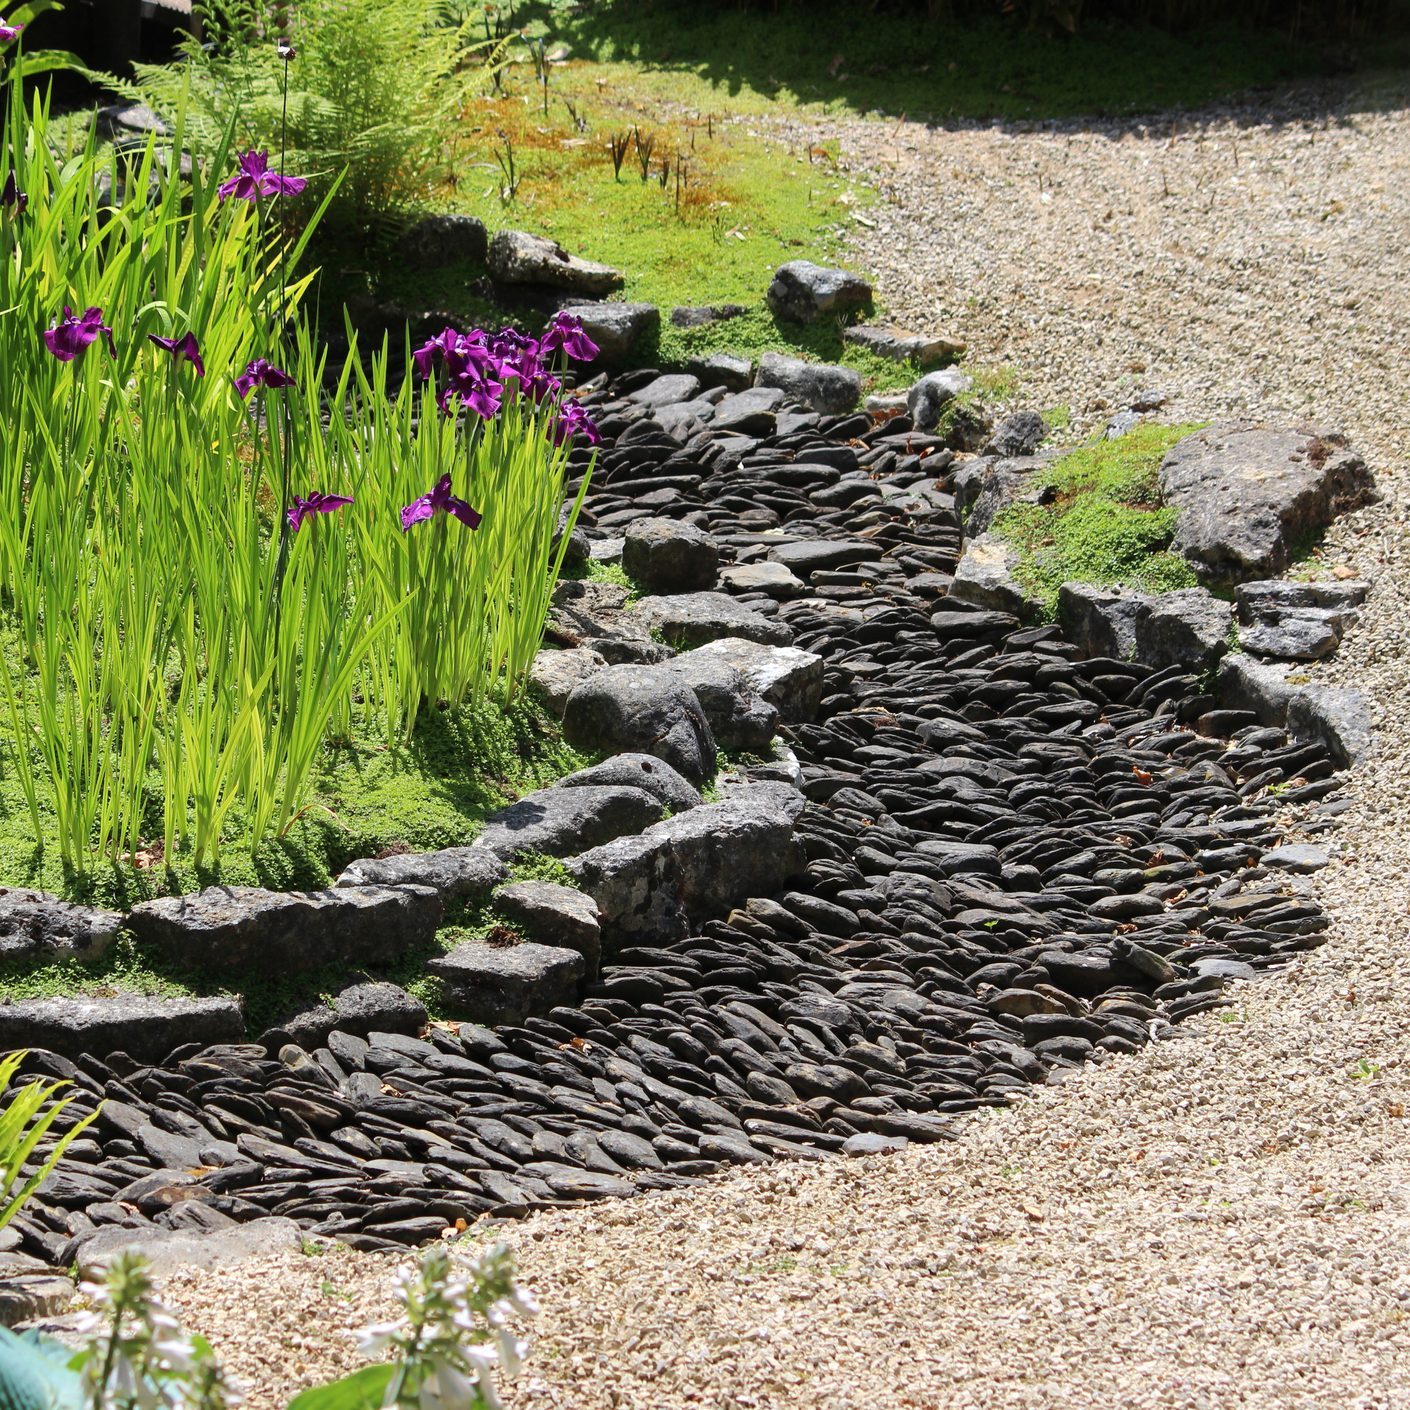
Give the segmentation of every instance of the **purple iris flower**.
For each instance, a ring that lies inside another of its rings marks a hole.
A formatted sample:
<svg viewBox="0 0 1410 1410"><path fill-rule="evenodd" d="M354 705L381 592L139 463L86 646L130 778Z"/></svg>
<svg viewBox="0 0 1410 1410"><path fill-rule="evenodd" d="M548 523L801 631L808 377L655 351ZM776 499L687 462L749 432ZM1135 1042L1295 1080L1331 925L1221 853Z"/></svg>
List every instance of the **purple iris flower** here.
<svg viewBox="0 0 1410 1410"><path fill-rule="evenodd" d="M235 388L242 399L246 398L255 387L280 388L293 385L294 379L287 373L271 364L265 358L256 358L249 363L244 373L234 379Z"/></svg>
<svg viewBox="0 0 1410 1410"><path fill-rule="evenodd" d="M584 362L593 360L598 354L599 348L585 332L579 318L561 312L554 317L541 342L543 350L550 353L561 348L571 359Z"/></svg>
<svg viewBox="0 0 1410 1410"><path fill-rule="evenodd" d="M448 513L459 519L467 528L474 529L479 526L482 516L464 501L451 494L451 475L446 474L441 477L432 491L404 507L401 512L401 521L404 532L408 531L414 524L431 519L438 513Z"/></svg>
<svg viewBox="0 0 1410 1410"><path fill-rule="evenodd" d="M329 514L355 502L351 497L327 494L313 490L307 498L294 495L293 504L286 512L286 517L293 532L298 532L305 520L313 514Z"/></svg>
<svg viewBox="0 0 1410 1410"><path fill-rule="evenodd" d="M16 39L25 27L23 23L13 25L0 23L0 43L9 43Z"/></svg>
<svg viewBox="0 0 1410 1410"><path fill-rule="evenodd" d="M553 427L555 443L560 445L572 437L579 437L591 445L600 445L602 439L597 427L580 403L568 400L557 409Z"/></svg>
<svg viewBox="0 0 1410 1410"><path fill-rule="evenodd" d="M263 151L250 151L239 156L239 173L216 188L221 201L231 197L252 202L269 195L294 196L302 192L308 183L305 179L286 177L279 173L270 171L268 155Z"/></svg>
<svg viewBox="0 0 1410 1410"><path fill-rule="evenodd" d="M181 339L163 337L155 334L147 334L149 341L168 352L177 366L184 362L190 362L198 377L204 377L205 370L198 343L194 333L188 331Z"/></svg>
<svg viewBox="0 0 1410 1410"><path fill-rule="evenodd" d="M46 347L61 362L71 362L78 358L101 336L106 337L110 352L115 356L112 329L104 323L101 310L96 307L89 307L81 317L75 317L70 306L64 306L64 318L41 334Z"/></svg>
<svg viewBox="0 0 1410 1410"><path fill-rule="evenodd" d="M3 187L0 191L0 217L7 221L16 220L25 213L28 202L28 195L19 190L13 169L8 174Z"/></svg>
<svg viewBox="0 0 1410 1410"><path fill-rule="evenodd" d="M503 375L503 361L479 330L467 335L447 326L443 332L413 352L412 359L423 380L432 380L439 365L445 375L445 382L437 402L445 414L453 414L457 405L464 405L483 419L490 419L499 412L504 389L498 378Z"/></svg>

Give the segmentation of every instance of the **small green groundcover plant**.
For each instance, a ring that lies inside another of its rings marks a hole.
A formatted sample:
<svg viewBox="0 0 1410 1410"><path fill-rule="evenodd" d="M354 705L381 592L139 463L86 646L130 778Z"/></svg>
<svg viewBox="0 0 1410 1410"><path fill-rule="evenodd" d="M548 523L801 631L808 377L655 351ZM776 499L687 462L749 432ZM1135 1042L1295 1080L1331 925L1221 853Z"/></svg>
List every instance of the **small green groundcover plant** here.
<svg viewBox="0 0 1410 1410"><path fill-rule="evenodd" d="M1174 535L1178 512L1162 503L1159 488L1159 467L1166 450L1196 427L1147 423L1117 438L1081 446L1053 463L1036 487L1047 492L1048 502L1016 504L1000 513L992 530L1020 552L1014 577L1040 602L1049 618L1056 615L1059 589L1064 582L1077 581L1102 586L1121 584L1153 593L1195 586L1199 582L1187 562L1167 549Z"/></svg>
<svg viewBox="0 0 1410 1410"><path fill-rule="evenodd" d="M424 713L443 705L513 704L541 640L552 588L589 476L568 496L568 448L597 434L561 379L566 364L597 352L574 321L557 319L542 337L450 329L406 356L415 371L394 386L386 343L365 361L355 338L340 370L326 366L299 308L311 277L293 275L324 206L293 221L306 182L274 168L266 151L223 148L182 178L183 120L133 154L54 150L46 102L22 89L24 19L45 1L33 0L0 24L0 407L0 770L22 795L40 846L48 842L80 878L99 857L121 862L159 841L166 857L210 861L233 842L282 836L312 803L311 784L327 744L376 725L390 742L408 740Z"/></svg>
<svg viewBox="0 0 1410 1410"><path fill-rule="evenodd" d="M515 1375L527 1347L514 1328L539 1310L530 1294L516 1284L510 1252L497 1244L472 1259L453 1260L446 1246L434 1246L395 1282L402 1313L391 1323L366 1329L357 1339L364 1355L388 1357L336 1381L304 1391L291 1401L288 1410L376 1410L380 1407L413 1407L417 1410L499 1410L496 1374ZM226 1380L207 1340L184 1333L174 1315L155 1298L151 1274L139 1255L122 1253L112 1260L102 1283L85 1283L79 1291L89 1302L79 1330L87 1339L81 1350L33 1333L20 1336L0 1328L0 1404L9 1410L234 1410L241 1398L238 1388Z"/></svg>

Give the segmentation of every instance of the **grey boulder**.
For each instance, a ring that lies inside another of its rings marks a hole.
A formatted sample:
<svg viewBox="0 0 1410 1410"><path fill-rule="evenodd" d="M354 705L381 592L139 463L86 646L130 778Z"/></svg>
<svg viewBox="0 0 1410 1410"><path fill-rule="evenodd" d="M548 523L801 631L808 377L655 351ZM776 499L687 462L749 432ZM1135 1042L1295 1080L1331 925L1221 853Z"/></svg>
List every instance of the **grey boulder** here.
<svg viewBox="0 0 1410 1410"><path fill-rule="evenodd" d="M956 397L969 390L972 385L971 378L954 368L930 373L914 382L907 395L907 409L917 430L930 430L937 426L946 408Z"/></svg>
<svg viewBox="0 0 1410 1410"><path fill-rule="evenodd" d="M516 927L530 942L573 950L583 958L586 977L596 977L600 962L601 939L598 909L594 900L581 890L545 881L527 881L507 885L497 892L494 899L495 909L505 920Z"/></svg>
<svg viewBox="0 0 1410 1410"><path fill-rule="evenodd" d="M677 657L671 664L676 669L689 673L702 663L721 664L738 672L752 691L777 710L779 717L791 723L811 721L816 715L824 687L824 664L822 656L790 646L771 646L740 638L728 637L713 641Z"/></svg>
<svg viewBox="0 0 1410 1410"><path fill-rule="evenodd" d="M840 269L820 266L805 260L794 260L778 268L767 290L767 303L776 317L798 323L809 323L823 316L832 316L867 307L872 299L872 286L863 277Z"/></svg>
<svg viewBox="0 0 1410 1410"><path fill-rule="evenodd" d="M505 859L532 853L562 858L630 832L636 832L662 817L662 804L650 793L640 788L598 785L564 789L550 787L528 795L490 817L475 844Z"/></svg>
<svg viewBox="0 0 1410 1410"><path fill-rule="evenodd" d="M578 686L570 695L564 715L564 736L575 747L612 753L624 751L647 753L662 759L692 783L698 784L714 774L716 745L707 720L693 692L669 671L658 666L621 665L608 668Z"/></svg>
<svg viewBox="0 0 1410 1410"><path fill-rule="evenodd" d="M923 366L945 361L952 361L964 355L966 345L946 336L921 334L889 325L856 325L843 330L843 341L866 349L875 355L897 362L913 361Z"/></svg>
<svg viewBox="0 0 1410 1410"><path fill-rule="evenodd" d="M596 650L586 647L564 649L543 648L537 653L529 671L530 680L541 692L548 707L561 720L569 696L575 687L607 666L606 659Z"/></svg>
<svg viewBox="0 0 1410 1410"><path fill-rule="evenodd" d="M747 436L772 434L777 426L777 412L784 400L784 392L779 387L755 386L732 393L717 403L711 425L715 430L735 432Z"/></svg>
<svg viewBox="0 0 1410 1410"><path fill-rule="evenodd" d="M338 888L391 887L413 886L433 889L442 899L472 902L484 899L507 878L507 867L497 856L483 848L467 846L427 852L410 852L354 861L339 876L335 884Z"/></svg>
<svg viewBox="0 0 1410 1410"><path fill-rule="evenodd" d="M1189 560L1202 577L1215 583L1233 583L1282 573L1302 545L1319 536L1338 515L1363 506L1374 496L1372 476L1364 461L1337 435L1221 423L1184 438L1167 453L1160 470L1160 488L1166 503L1180 511L1172 549Z"/></svg>
<svg viewBox="0 0 1410 1410"><path fill-rule="evenodd" d="M1232 605L1215 597L1204 587L1173 591L1144 599L1136 622L1135 659L1156 668L1183 663L1197 670L1210 668L1227 652L1233 619Z"/></svg>
<svg viewBox="0 0 1410 1410"><path fill-rule="evenodd" d="M168 959L189 966L220 970L249 969L261 972L296 972L332 964L381 963L430 942L445 913L441 895L433 887L414 885L373 885L284 893L249 887L209 887L194 895L162 898L140 904L129 915L127 925L140 942L150 945Z"/></svg>
<svg viewBox="0 0 1410 1410"><path fill-rule="evenodd" d="M691 592L713 588L717 577L719 556L717 543L713 537L694 525L667 518L645 518L633 521L626 529L623 551L623 566L627 574L650 593L665 594Z"/></svg>
<svg viewBox="0 0 1410 1410"><path fill-rule="evenodd" d="M1088 656L1127 660L1134 654L1136 641L1136 623L1146 596L1121 588L1103 588L1084 583L1070 582L1062 585L1059 591L1058 612L1068 639Z"/></svg>
<svg viewBox="0 0 1410 1410"><path fill-rule="evenodd" d="M837 365L811 362L774 353L765 353L760 360L756 378L756 386L781 390L787 397L823 414L845 414L856 407L861 398L861 377L855 370Z"/></svg>
<svg viewBox="0 0 1410 1410"><path fill-rule="evenodd" d="M627 401L654 409L677 403L687 402L695 398L701 389L699 378L689 374L666 374L657 377L647 384L628 394Z"/></svg>
<svg viewBox="0 0 1410 1410"><path fill-rule="evenodd" d="M703 799L697 789L665 761L646 753L624 752L557 780L551 787L564 788L607 785L632 787L647 792L657 799L668 812L675 812L698 805Z"/></svg>
<svg viewBox="0 0 1410 1410"><path fill-rule="evenodd" d="M28 1000L0 1006L0 1051L27 1048L44 1049L70 1057L86 1054L101 1056L120 1050L145 1063L160 1063L176 1048L193 1042L203 1045L243 1042L246 1034L240 1004L229 998L165 999L134 995L117 995L97 998Z"/></svg>
<svg viewBox="0 0 1410 1410"><path fill-rule="evenodd" d="M573 949L531 943L497 946L481 941L469 941L427 963L428 972L442 981L453 1006L471 1021L488 1025L522 1023L526 1018L546 1013L552 1008L573 1003L587 967L584 958Z"/></svg>
<svg viewBox="0 0 1410 1410"><path fill-rule="evenodd" d="M735 636L769 645L789 645L792 640L791 630L783 623L754 611L726 594L709 592L643 598L637 605L636 612L645 624L676 648L690 648L728 636Z"/></svg>
<svg viewBox="0 0 1410 1410"><path fill-rule="evenodd" d="M498 283L539 285L583 295L602 296L621 288L625 281L622 273L614 268L570 255L556 241L523 231L502 230L495 233L488 246L488 267L491 275Z"/></svg>
<svg viewBox="0 0 1410 1410"><path fill-rule="evenodd" d="M719 352L692 358L687 361L687 370L701 381L702 386L709 388L722 387L731 392L743 391L752 385L755 369L752 360L737 354Z"/></svg>
<svg viewBox="0 0 1410 1410"><path fill-rule="evenodd" d="M405 266L416 270L438 269L447 264L465 262L483 263L488 251L488 237L484 223L471 215L439 214L420 219L405 230L397 240L397 255Z"/></svg>
<svg viewBox="0 0 1410 1410"><path fill-rule="evenodd" d="M584 330L599 349L598 361L607 366L620 366L660 332L660 310L652 304L635 302L604 302L600 303L573 303L565 306L559 311L580 320Z"/></svg>
<svg viewBox="0 0 1410 1410"><path fill-rule="evenodd" d="M125 920L120 913L75 904L41 891L25 888L0 887L0 961L69 959L95 960L105 953Z"/></svg>
<svg viewBox="0 0 1410 1410"><path fill-rule="evenodd" d="M1019 558L1017 552L1002 539L990 534L982 534L967 541L955 572L949 596L955 600L985 609L1007 613L1026 621L1037 620L1042 606L1014 577Z"/></svg>
<svg viewBox="0 0 1410 1410"><path fill-rule="evenodd" d="M678 655L662 667L670 671L693 691L703 710L718 744L728 750L744 750L760 753L767 750L778 726L778 710L759 696L736 665L726 658L700 649Z"/></svg>
<svg viewBox="0 0 1410 1410"><path fill-rule="evenodd" d="M1047 437L1049 429L1041 414L1031 410L1023 410L1008 415L995 429L990 442L985 448L985 452L1006 458L1029 456L1033 454Z"/></svg>

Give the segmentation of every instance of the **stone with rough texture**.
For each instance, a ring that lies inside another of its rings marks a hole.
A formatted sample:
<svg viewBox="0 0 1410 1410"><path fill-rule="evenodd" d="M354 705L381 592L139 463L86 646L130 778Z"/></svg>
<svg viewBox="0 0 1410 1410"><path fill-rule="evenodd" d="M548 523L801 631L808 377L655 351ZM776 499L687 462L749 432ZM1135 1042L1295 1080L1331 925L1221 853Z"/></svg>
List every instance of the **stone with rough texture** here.
<svg viewBox="0 0 1410 1410"><path fill-rule="evenodd" d="M507 860L517 856L536 854L558 857L573 854L643 828L662 817L662 804L650 793L640 788L598 785L573 788L545 788L523 798L490 817L474 845L486 849Z"/></svg>
<svg viewBox="0 0 1410 1410"><path fill-rule="evenodd" d="M1030 410L1021 410L1008 415L995 429L989 443L985 448L985 453L1007 458L1031 456L1048 436L1049 427L1040 413Z"/></svg>
<svg viewBox="0 0 1410 1410"><path fill-rule="evenodd" d="M416 1036L426 1027L428 1015L425 1005L397 985L381 981L369 981L348 986L330 1000L292 1015L261 1035L259 1040L268 1051L277 1053L282 1046L290 1043L309 1051L326 1044L328 1037L335 1029L364 1037L373 1030Z"/></svg>
<svg viewBox="0 0 1410 1410"><path fill-rule="evenodd" d="M1242 620L1251 621L1289 609L1319 608L1349 614L1365 602L1370 590L1370 584L1360 580L1317 582L1303 582L1275 579L1244 582L1235 587L1235 600Z"/></svg>
<svg viewBox="0 0 1410 1410"><path fill-rule="evenodd" d="M227 998L167 999L130 995L95 998L27 1000L0 1006L0 1052L20 1048L45 1049L66 1056L106 1054L121 1050L141 1061L159 1063L174 1049L185 1044L243 1043L246 1031L239 1003Z"/></svg>
<svg viewBox="0 0 1410 1410"><path fill-rule="evenodd" d="M576 686L607 666L606 659L594 649L584 647L565 649L544 648L538 652L530 669L530 680L542 693L548 707L554 715L561 719L569 696Z"/></svg>
<svg viewBox="0 0 1410 1410"><path fill-rule="evenodd" d="M408 884L337 887L320 891L279 893L251 887L209 887L194 895L163 898L142 903L131 912L126 923L137 939L179 964L217 970L252 969L262 972L295 972L329 965L385 962L429 942L444 916L441 895L434 887Z"/></svg>
<svg viewBox="0 0 1410 1410"><path fill-rule="evenodd" d="M717 543L712 536L694 525L673 519L649 517L633 521L627 528L624 540L623 566L628 575L649 593L666 594L708 590L714 586L717 577L719 554Z"/></svg>
<svg viewBox="0 0 1410 1410"><path fill-rule="evenodd" d="M637 604L636 611L649 628L659 632L671 645L680 648L695 647L724 637L737 636L769 645L791 645L792 633L785 624L754 611L726 594L707 592L642 598Z"/></svg>
<svg viewBox="0 0 1410 1410"><path fill-rule="evenodd" d="M485 260L488 250L488 236L484 223L472 215L439 214L422 218L406 229L397 239L397 255L406 267L419 270L439 270L447 264L466 262L480 263Z"/></svg>
<svg viewBox="0 0 1410 1410"><path fill-rule="evenodd" d="M778 726L779 714L774 706L764 701L734 663L718 654L707 654L705 647L676 656L662 667L675 675L694 692L709 722L718 745L728 750L761 753L767 750Z"/></svg>
<svg viewBox="0 0 1410 1410"><path fill-rule="evenodd" d="M1242 648L1255 655L1290 660L1316 660L1332 654L1340 644L1341 634L1335 624L1334 614L1318 608L1289 608L1272 617L1261 619L1252 625L1240 629L1239 640Z"/></svg>
<svg viewBox="0 0 1410 1410"><path fill-rule="evenodd" d="M897 362L914 361L922 367L944 361L952 361L962 357L966 349L964 344L946 336L921 334L890 325L856 325L843 330L843 342L867 349L875 355Z"/></svg>
<svg viewBox="0 0 1410 1410"><path fill-rule="evenodd" d="M540 285L581 295L603 296L621 288L625 280L621 272L609 266L572 256L556 242L543 236L515 230L499 230L490 240L488 250L488 267L492 278L503 285Z"/></svg>
<svg viewBox="0 0 1410 1410"><path fill-rule="evenodd" d="M659 376L627 395L627 401L653 409L693 400L702 388L699 379L689 374L672 373Z"/></svg>
<svg viewBox="0 0 1410 1410"><path fill-rule="evenodd" d="M1211 667L1228 649L1233 616L1231 604L1212 596L1207 589L1191 587L1148 598L1141 604L1136 621L1134 659L1157 668L1175 664L1185 664L1195 671Z"/></svg>
<svg viewBox="0 0 1410 1410"><path fill-rule="evenodd" d="M778 267L765 295L770 308L777 317L799 323L808 323L824 316L833 316L869 306L872 298L872 287L864 277L839 269L823 267L806 260L795 260Z"/></svg>
<svg viewBox="0 0 1410 1410"><path fill-rule="evenodd" d="M699 791L666 762L649 754L625 752L557 780L551 787L562 788L609 785L632 787L646 792L658 799L670 813L698 805L702 800Z"/></svg>
<svg viewBox="0 0 1410 1410"><path fill-rule="evenodd" d="M769 560L783 565L799 578L810 579L814 573L852 567L878 559L884 550L882 546L871 540L846 538L824 538L820 539L804 539L781 543L769 549Z"/></svg>
<svg viewBox="0 0 1410 1410"><path fill-rule="evenodd" d="M1050 501L1052 492L1043 482L1042 473L1051 462L1052 456L1023 455L986 463L966 526L966 532L972 536L987 532L1001 513L1015 503L1041 504Z"/></svg>
<svg viewBox="0 0 1410 1410"><path fill-rule="evenodd" d="M750 311L745 305L734 303L726 303L719 305L695 306L678 306L673 308L670 315L671 325L682 328L696 328L746 315Z"/></svg>
<svg viewBox="0 0 1410 1410"><path fill-rule="evenodd" d="M306 1236L293 1219L269 1216L209 1232L170 1230L148 1225L135 1229L112 1226L101 1228L82 1241L77 1256L78 1272L86 1279L101 1278L105 1266L118 1252L141 1253L153 1275L161 1277L185 1268L210 1269L287 1250L300 1250Z"/></svg>
<svg viewBox="0 0 1410 1410"><path fill-rule="evenodd" d="M1008 544L993 535L982 534L967 541L956 569L949 596L955 600L990 610L1008 613L1023 620L1035 620L1040 611L1040 604L1019 585L1013 574L1019 556Z"/></svg>
<svg viewBox="0 0 1410 1410"><path fill-rule="evenodd" d="M660 311L655 305L637 302L604 302L600 303L573 303L565 306L559 311L579 320L584 330L599 349L597 362L604 366L620 366L630 358L634 351L648 342L660 332Z"/></svg>
<svg viewBox="0 0 1410 1410"><path fill-rule="evenodd" d="M1146 595L1121 588L1100 588L1089 584L1072 582L1063 584L1059 590L1058 613L1068 639L1088 655L1123 660L1129 659L1135 648L1137 620Z"/></svg>
<svg viewBox="0 0 1410 1410"><path fill-rule="evenodd" d="M601 935L598 908L592 897L577 889L546 881L524 881L502 887L494 896L495 910L508 922L517 928L529 942L570 949L582 956L588 979L597 975L601 953Z"/></svg>
<svg viewBox="0 0 1410 1410"><path fill-rule="evenodd" d="M688 359L687 370L707 388L723 387L732 392L741 392L752 385L755 371L754 363L748 357L726 352L719 352Z"/></svg>
<svg viewBox="0 0 1410 1410"><path fill-rule="evenodd" d="M759 592L778 599L786 599L802 595L806 590L805 584L784 564L768 561L730 566L720 574L722 586L741 594Z"/></svg>
<svg viewBox="0 0 1410 1410"><path fill-rule="evenodd" d="M341 874L335 883L338 887L407 886L431 887L443 898L471 902L482 900L507 878L507 868L498 857L482 848L457 847L430 852L410 852L354 861Z"/></svg>
<svg viewBox="0 0 1410 1410"><path fill-rule="evenodd" d="M1252 711L1264 724L1281 726L1286 722L1288 707L1299 687L1289 682L1290 666L1258 660L1241 651L1228 653L1220 662L1216 679L1216 692L1221 704L1229 708Z"/></svg>
<svg viewBox="0 0 1410 1410"><path fill-rule="evenodd" d="M956 368L930 373L914 382L907 395L907 409L917 429L930 430L938 424L947 405L972 386L971 379Z"/></svg>
<svg viewBox="0 0 1410 1410"><path fill-rule="evenodd" d="M1304 686L1294 693L1288 704L1286 726L1290 736L1299 741L1317 741L1323 743L1339 763L1348 766L1358 763L1371 755L1374 740L1370 699L1362 690L1346 687Z"/></svg>
<svg viewBox="0 0 1410 1410"><path fill-rule="evenodd" d="M779 717L790 723L805 722L815 718L823 694L824 664L822 656L790 646L769 646L744 639L727 637L706 644L675 658L674 668L688 670L693 663L707 661L724 663L740 673L753 691L777 710Z"/></svg>
<svg viewBox="0 0 1410 1410"><path fill-rule="evenodd" d="M844 414L857 406L861 395L861 377L855 370L837 365L807 361L770 352L761 356L756 377L756 386L780 389L789 398L824 414Z"/></svg>
<svg viewBox="0 0 1410 1410"><path fill-rule="evenodd" d="M26 888L0 887L0 961L70 959L95 960L105 953L123 924L124 917L119 913L68 902L44 892Z"/></svg>
<svg viewBox="0 0 1410 1410"><path fill-rule="evenodd" d="M597 902L605 954L621 943L675 940L685 936L687 925L680 894L679 870L669 839L656 834L619 839L570 859L566 863L576 882Z"/></svg>
<svg viewBox="0 0 1410 1410"><path fill-rule="evenodd" d="M705 716L693 692L669 671L657 666L620 665L608 668L578 686L570 695L564 715L564 736L571 745L589 750L642 752L661 758L692 783L699 784L714 773L716 744Z"/></svg>
<svg viewBox="0 0 1410 1410"><path fill-rule="evenodd" d="M777 412L784 400L784 392L778 387L752 386L735 392L725 397L717 404L711 426L717 430L735 432L745 435L765 435L774 432L777 420Z"/></svg>
<svg viewBox="0 0 1410 1410"><path fill-rule="evenodd" d="M1184 556L1209 582L1232 583L1282 573L1302 546L1320 534L1338 515L1366 504L1373 496L1372 477L1363 460L1339 436L1224 423L1198 431L1178 442L1167 454L1160 469L1160 488L1166 503L1180 511L1172 550Z"/></svg>
<svg viewBox="0 0 1410 1410"><path fill-rule="evenodd" d="M583 956L572 949L532 943L498 946L481 941L468 941L426 963L428 972L443 981L453 1008L471 1021L490 1025L522 1023L527 1017L543 1014L556 1006L573 1003L587 966Z"/></svg>

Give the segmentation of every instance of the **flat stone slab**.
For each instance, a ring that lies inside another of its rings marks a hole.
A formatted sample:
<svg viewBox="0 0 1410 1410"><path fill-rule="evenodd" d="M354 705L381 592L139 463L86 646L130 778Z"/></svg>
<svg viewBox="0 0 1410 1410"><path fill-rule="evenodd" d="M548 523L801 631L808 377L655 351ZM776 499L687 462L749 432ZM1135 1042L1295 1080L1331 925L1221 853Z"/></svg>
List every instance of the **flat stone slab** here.
<svg viewBox="0 0 1410 1410"><path fill-rule="evenodd" d="M124 917L119 913L72 903L42 891L25 888L0 887L0 961L75 958L81 960L95 960L105 952L123 924Z"/></svg>
<svg viewBox="0 0 1410 1410"><path fill-rule="evenodd" d="M507 878L507 867L499 857L484 848L467 846L428 852L411 852L373 859L362 859L352 862L336 880L336 887L404 886L409 885L431 887L443 898L471 901L484 899Z"/></svg>
<svg viewBox="0 0 1410 1410"><path fill-rule="evenodd" d="M442 980L454 1005L470 1020L487 1025L522 1023L524 1019L576 1001L578 983L585 977L586 963L582 955L571 949L532 943L495 947L481 941L469 941L427 963L427 972Z"/></svg>
<svg viewBox="0 0 1410 1410"><path fill-rule="evenodd" d="M335 963L373 963L393 958L430 941L444 916L444 904L436 888L414 885L368 885L309 892L279 893L251 887L209 887L196 894L143 902L130 913L127 924L135 936L170 960L216 970L256 969L266 973L293 972Z"/></svg>
<svg viewBox="0 0 1410 1410"><path fill-rule="evenodd" d="M1186 558L1204 578L1220 584L1275 576L1285 570L1300 546L1319 536L1337 516L1366 504L1374 496L1372 475L1364 462L1339 435L1226 423L1193 433L1169 450L1160 469L1160 486L1165 502L1180 511L1172 549Z"/></svg>
<svg viewBox="0 0 1410 1410"><path fill-rule="evenodd" d="M504 919L519 929L530 942L574 950L584 958L587 976L594 976L598 969L601 951L601 935L598 908L594 900L581 890L545 881L526 881L504 886L494 896L495 908Z"/></svg>
<svg viewBox="0 0 1410 1410"><path fill-rule="evenodd" d="M660 800L647 790L627 786L592 785L573 788L550 788L536 791L490 817L475 845L506 859L527 854L563 857L642 829L661 818L663 810Z"/></svg>
<svg viewBox="0 0 1410 1410"><path fill-rule="evenodd" d="M566 788L597 786L622 786L640 789L649 793L659 801L667 811L673 813L698 805L702 800L701 794L687 779L663 760L649 754L637 752L622 752L602 762L561 778L549 787Z"/></svg>
<svg viewBox="0 0 1410 1410"><path fill-rule="evenodd" d="M727 594L707 592L642 598L637 604L636 611L641 620L678 648L697 647L725 637L738 637L768 645L783 646L792 644L792 632L786 625L752 610Z"/></svg>
<svg viewBox="0 0 1410 1410"><path fill-rule="evenodd" d="M824 683L824 664L822 656L790 646L771 646L737 637L727 637L706 644L676 658L674 666L688 669L692 662L717 663L738 671L750 688L778 711L780 718L789 722L805 722L814 718L821 700Z"/></svg>
<svg viewBox="0 0 1410 1410"><path fill-rule="evenodd" d="M164 1277L183 1268L213 1269L248 1259L301 1248L304 1234L293 1219L268 1216L211 1232L195 1233L147 1226L136 1230L114 1226L101 1228L82 1243L77 1258L79 1274L86 1279L100 1278L108 1262L120 1252L141 1253L155 1276Z"/></svg>
<svg viewBox="0 0 1410 1410"><path fill-rule="evenodd" d="M782 566L797 577L807 580L814 573L846 568L862 563L875 561L881 557L884 547L866 539L804 539L780 544L769 549L768 561Z"/></svg>
<svg viewBox="0 0 1410 1410"><path fill-rule="evenodd" d="M171 999L132 995L117 995L113 997L29 1000L0 1006L0 1051L28 1048L45 1049L69 1057L88 1054L101 1057L120 1050L143 1062L159 1063L173 1050L190 1042L205 1045L243 1042L246 1034L240 1003L230 998Z"/></svg>
<svg viewBox="0 0 1410 1410"><path fill-rule="evenodd" d="M898 362L915 361L922 365L957 360L967 351L964 343L944 335L918 333L891 325L857 325L843 329L843 341L866 349L876 355Z"/></svg>
<svg viewBox="0 0 1410 1410"><path fill-rule="evenodd" d="M552 239L526 232L501 229L490 239L488 250L488 265L491 276L498 282L506 284L537 284L580 294L599 296L620 289L625 281L620 270L571 255Z"/></svg>

